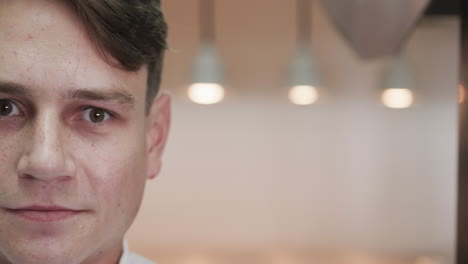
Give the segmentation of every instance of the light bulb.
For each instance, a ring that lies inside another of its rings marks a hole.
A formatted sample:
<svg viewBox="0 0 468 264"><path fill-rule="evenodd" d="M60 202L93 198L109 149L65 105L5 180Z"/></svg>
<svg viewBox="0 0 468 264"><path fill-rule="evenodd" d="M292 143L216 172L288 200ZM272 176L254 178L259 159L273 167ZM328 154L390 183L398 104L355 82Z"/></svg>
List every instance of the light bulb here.
<svg viewBox="0 0 468 264"><path fill-rule="evenodd" d="M415 264L440 264L440 262L433 258L427 257L428 256L423 256L418 258L417 258L415 262Z"/></svg>
<svg viewBox="0 0 468 264"><path fill-rule="evenodd" d="M214 104L218 103L224 99L224 88L220 85L216 83L194 83L189 87L188 94L189 98L194 102L200 104Z"/></svg>
<svg viewBox="0 0 468 264"><path fill-rule="evenodd" d="M213 262L206 257L200 255L196 255L194 256L190 256L185 258L184 261L181 262L184 264L213 264Z"/></svg>
<svg viewBox="0 0 468 264"><path fill-rule="evenodd" d="M464 86L460 84L458 86L458 101L460 104L464 102L466 97L466 91Z"/></svg>
<svg viewBox="0 0 468 264"><path fill-rule="evenodd" d="M318 99L318 92L316 87L304 85L299 85L291 88L289 92L289 98L294 104L299 105L309 105L315 103Z"/></svg>
<svg viewBox="0 0 468 264"><path fill-rule="evenodd" d="M382 94L382 101L384 105L390 108L406 108L410 107L413 103L413 94L411 90L404 88L389 88L391 89L386 89Z"/></svg>

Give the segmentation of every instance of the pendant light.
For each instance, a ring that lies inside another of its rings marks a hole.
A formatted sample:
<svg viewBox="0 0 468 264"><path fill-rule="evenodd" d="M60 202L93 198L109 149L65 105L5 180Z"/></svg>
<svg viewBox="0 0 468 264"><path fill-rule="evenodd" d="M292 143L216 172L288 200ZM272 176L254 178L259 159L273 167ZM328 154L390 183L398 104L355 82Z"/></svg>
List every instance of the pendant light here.
<svg viewBox="0 0 468 264"><path fill-rule="evenodd" d="M408 40L408 36L414 31L418 21L422 18L427 7L433 2L434 6L451 1L437 0L382 0L378 1L374 0L319 0L332 23L336 26L337 31L347 42L360 58L367 60L374 59L394 54L394 51Z"/></svg>
<svg viewBox="0 0 468 264"><path fill-rule="evenodd" d="M222 85L223 77L222 63L221 62L215 46L214 14L215 0L200 0L200 48L194 60L192 71L192 83L188 90L188 97L194 102L200 104L215 104L220 102L223 100L225 92Z"/></svg>
<svg viewBox="0 0 468 264"><path fill-rule="evenodd" d="M410 69L407 59L401 54L397 54L392 60L386 76L385 83L384 91L382 93L382 102L386 107L398 109L404 108L408 108L412 106L414 99L413 90L414 86Z"/></svg>
<svg viewBox="0 0 468 264"><path fill-rule="evenodd" d="M296 0L297 34L296 52L291 68L289 98L291 102L297 105L309 105L315 103L318 99L319 75L318 67L315 63L312 52L310 50L310 26L311 22L310 17L310 0Z"/></svg>

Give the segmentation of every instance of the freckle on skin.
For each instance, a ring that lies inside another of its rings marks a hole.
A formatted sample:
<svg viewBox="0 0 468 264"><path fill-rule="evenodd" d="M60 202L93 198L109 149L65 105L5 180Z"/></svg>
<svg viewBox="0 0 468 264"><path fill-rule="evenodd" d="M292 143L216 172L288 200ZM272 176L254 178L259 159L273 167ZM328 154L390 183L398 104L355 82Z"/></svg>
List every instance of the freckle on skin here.
<svg viewBox="0 0 468 264"><path fill-rule="evenodd" d="M28 40L30 40L34 37L30 34L28 34L27 37Z"/></svg>

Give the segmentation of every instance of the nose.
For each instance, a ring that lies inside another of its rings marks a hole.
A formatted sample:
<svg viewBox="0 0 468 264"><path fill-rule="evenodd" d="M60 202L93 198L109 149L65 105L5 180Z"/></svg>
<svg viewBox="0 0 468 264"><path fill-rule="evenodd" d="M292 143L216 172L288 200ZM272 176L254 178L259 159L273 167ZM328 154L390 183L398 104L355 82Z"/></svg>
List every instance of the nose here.
<svg viewBox="0 0 468 264"><path fill-rule="evenodd" d="M63 134L60 120L54 113L50 112L36 116L29 129L24 144L24 149L18 163L18 168L19 176L30 179L35 179L44 182L49 182L57 180L63 180L70 179L73 174L73 165L64 152L65 143L60 136Z"/></svg>

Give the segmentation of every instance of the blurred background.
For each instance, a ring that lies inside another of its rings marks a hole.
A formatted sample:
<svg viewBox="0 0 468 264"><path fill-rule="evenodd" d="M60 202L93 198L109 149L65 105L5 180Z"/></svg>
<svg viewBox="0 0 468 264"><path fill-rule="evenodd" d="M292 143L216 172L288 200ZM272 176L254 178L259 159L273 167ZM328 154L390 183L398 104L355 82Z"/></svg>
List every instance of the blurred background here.
<svg viewBox="0 0 468 264"><path fill-rule="evenodd" d="M173 120L161 174L148 184L141 210L127 236L130 249L160 264L349 264L454 264L456 232L457 147L457 103L465 97L458 94L460 20L455 14L433 11L430 1L418 0L409 6L379 8L362 0L350 0L345 4L341 1L270 0L163 0L163 7L170 30L162 87L173 99ZM192 85L204 82L218 85Z"/></svg>

